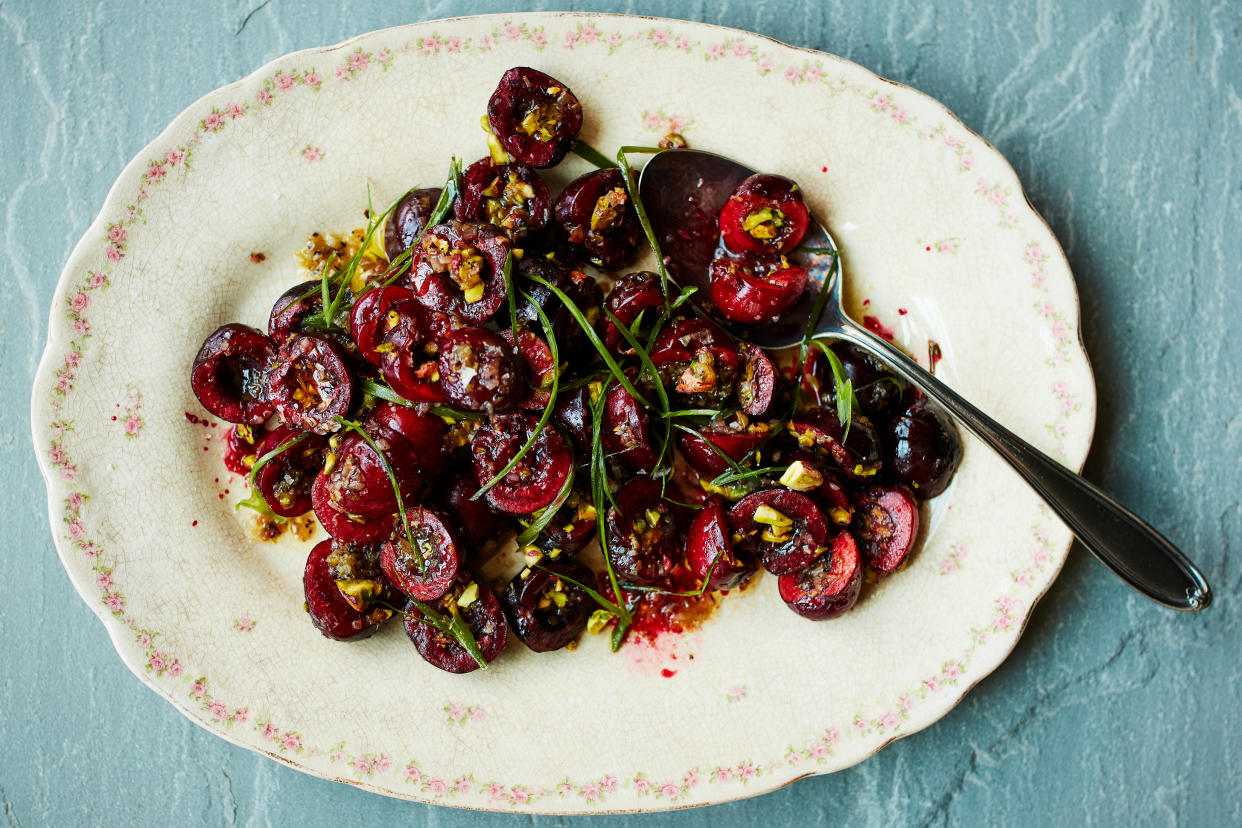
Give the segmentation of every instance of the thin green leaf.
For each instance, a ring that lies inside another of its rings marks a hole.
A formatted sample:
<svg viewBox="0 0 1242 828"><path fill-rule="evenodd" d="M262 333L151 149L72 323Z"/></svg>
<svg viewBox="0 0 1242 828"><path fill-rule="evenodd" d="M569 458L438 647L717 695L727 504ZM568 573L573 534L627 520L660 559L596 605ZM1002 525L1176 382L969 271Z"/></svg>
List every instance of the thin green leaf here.
<svg viewBox="0 0 1242 828"><path fill-rule="evenodd" d="M844 368L838 356L821 340L814 340L813 344L820 348L830 365L834 380L836 407L837 416L843 427L843 441L848 437L853 415L858 408L858 404L852 387L852 383L845 375Z"/></svg>
<svg viewBox="0 0 1242 828"><path fill-rule="evenodd" d="M538 569L583 590L603 608L620 617L621 609L619 605L605 598L600 592L585 584L559 572L550 569L540 564L535 564L533 568Z"/></svg>
<svg viewBox="0 0 1242 828"><path fill-rule="evenodd" d="M699 587L691 591L674 591L665 589L661 587L631 584L627 583L622 585L623 589L630 592L638 592L655 593L678 597L698 597L704 593L710 583L711 577L717 565L724 553L723 549L717 551Z"/></svg>
<svg viewBox="0 0 1242 828"><path fill-rule="evenodd" d="M741 465L708 439L699 431L679 423L673 423L672 426L697 438L711 450L730 465L736 472L745 472Z"/></svg>
<svg viewBox="0 0 1242 828"><path fill-rule="evenodd" d="M739 472L726 472L719 475L711 481L712 485L722 487L740 481L784 471L786 467L764 467L762 468L752 469Z"/></svg>
<svg viewBox="0 0 1242 828"><path fill-rule="evenodd" d="M556 497L516 538L516 543L519 548L533 543L546 526L551 522L572 491L575 477L575 470L572 463L567 477Z"/></svg>
<svg viewBox="0 0 1242 828"><path fill-rule="evenodd" d="M358 434L379 457L389 479L395 496L405 536L411 551L417 562L420 573L426 573L426 563L409 527L408 519L396 475L387 457L361 425L338 415L334 418L336 422L345 428Z"/></svg>
<svg viewBox="0 0 1242 828"><path fill-rule="evenodd" d="M526 274L526 277L550 289L560 300L578 323L589 340L596 349L616 379L640 405L647 406L647 402L643 396L639 394L607 348L599 338L593 327L582 312L573 301L563 290L534 274Z"/></svg>
<svg viewBox="0 0 1242 828"><path fill-rule="evenodd" d="M414 599L409 600L419 610L421 617L413 615L400 608L384 602L375 602L380 606L408 618L428 623L437 630L450 635L469 653L482 668L486 668L488 663L470 629L460 614L456 612L451 613L451 617L447 617L431 608L427 603Z"/></svg>
<svg viewBox="0 0 1242 828"><path fill-rule="evenodd" d="M551 324L545 313L528 294L523 293L537 312L547 340L554 368L551 387L549 391L549 398L538 422L530 436L514 456L498 473L470 497L471 501L476 500L512 471L533 446L550 419L556 404L559 391L559 381L560 365L558 344ZM516 333L514 347L517 347Z"/></svg>
<svg viewBox="0 0 1242 828"><path fill-rule="evenodd" d="M668 286L669 277L662 251L641 198L633 171L626 158L626 153L639 153L656 154L664 151L663 149L637 146L622 146L619 150L617 156L618 165L622 173L627 191L633 204L641 226L656 259L657 271L661 279L661 288L664 296L666 315L671 311Z"/></svg>
<svg viewBox="0 0 1242 828"><path fill-rule="evenodd" d="M618 165L612 161L606 156L581 139L576 139L571 147L571 152L577 155L581 158L601 169L610 168L614 168Z"/></svg>
<svg viewBox="0 0 1242 828"><path fill-rule="evenodd" d="M235 505L235 510L239 509L244 506L252 509L270 519L284 520L273 512L256 483L257 475L261 468L277 456L310 437L310 432L303 432L288 440L256 459L251 468L247 478L250 495Z"/></svg>

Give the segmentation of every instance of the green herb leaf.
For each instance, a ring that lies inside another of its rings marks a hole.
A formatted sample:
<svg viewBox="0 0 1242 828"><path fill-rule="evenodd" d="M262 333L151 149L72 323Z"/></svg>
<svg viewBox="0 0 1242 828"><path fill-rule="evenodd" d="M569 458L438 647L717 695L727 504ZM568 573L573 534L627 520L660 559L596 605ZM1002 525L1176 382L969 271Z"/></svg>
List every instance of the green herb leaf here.
<svg viewBox="0 0 1242 828"><path fill-rule="evenodd" d="M526 277L550 289L560 300L578 323L589 340L596 349L615 378L640 405L647 406L647 401L635 388L596 333L586 317L573 301L564 291L535 274L526 274Z"/></svg>
<svg viewBox="0 0 1242 828"><path fill-rule="evenodd" d="M359 423L347 419L338 415L334 419L343 427L358 434L379 457L392 486L406 539L417 562L420 573L426 573L426 562L411 532L399 485L392 467L387 457Z"/></svg>
<svg viewBox="0 0 1242 828"><path fill-rule="evenodd" d="M571 463L570 471L556 497L548 507L517 536L516 543L519 548L533 543L546 526L551 522L572 491L575 475L574 468Z"/></svg>
<svg viewBox="0 0 1242 828"><path fill-rule="evenodd" d="M551 417L556 404L559 391L559 381L560 365L558 344L551 324L545 313L527 293L523 294L537 312L547 340L554 368L551 388L549 390L549 398L537 424L531 435L513 457L498 473L470 497L472 501L481 497L515 467L533 446Z"/></svg>
<svg viewBox="0 0 1242 828"><path fill-rule="evenodd" d="M311 432L303 432L284 442L255 460L248 475L247 480L250 493L248 497L238 502L235 506L235 510L239 509L244 506L252 509L270 519L283 520L280 516L275 515L266 501L261 490L256 484L257 475L261 468L274 458L311 436Z"/></svg>
<svg viewBox="0 0 1242 828"><path fill-rule="evenodd" d="M616 167L617 165L606 156L581 139L576 139L569 150L584 160L602 169Z"/></svg>
<svg viewBox="0 0 1242 828"><path fill-rule="evenodd" d="M641 226L656 259L657 271L661 279L661 288L664 295L666 315L671 315L671 307L669 297L669 277L662 251L641 198L633 171L626 158L627 153L657 154L665 150L661 148L634 146L622 146L618 151L617 160L624 179L627 191L633 204Z"/></svg>
<svg viewBox="0 0 1242 828"><path fill-rule="evenodd" d="M837 416L843 427L843 441L848 437L853 415L860 408L852 387L852 383L845 375L844 368L838 356L821 340L814 340L814 344L823 352L830 365L834 380Z"/></svg>
<svg viewBox="0 0 1242 828"><path fill-rule="evenodd" d="M380 606L408 618L428 623L437 630L453 637L474 659L482 668L486 668L488 663L477 643L469 626L458 612L453 612L450 616L446 616L431 608L427 603L414 599L409 600L419 611L421 616L415 616L401 608L382 602L375 602Z"/></svg>
<svg viewBox="0 0 1242 828"><path fill-rule="evenodd" d="M601 593L589 586L568 576L550 569L540 564L535 564L533 568L541 570L572 585L581 589L585 592L603 608L619 617L624 612L619 605L605 598Z"/></svg>
<svg viewBox="0 0 1242 828"><path fill-rule="evenodd" d="M725 550L719 549L713 559L699 587L691 591L674 591L665 589L661 587L631 584L627 583L622 585L623 589L630 592L638 592L655 593L678 597L698 597L705 592L710 582L713 573Z"/></svg>
<svg viewBox="0 0 1242 828"><path fill-rule="evenodd" d="M741 465L708 439L699 431L679 423L673 423L672 426L697 438L712 451L729 464L735 471L740 473L745 471Z"/></svg>

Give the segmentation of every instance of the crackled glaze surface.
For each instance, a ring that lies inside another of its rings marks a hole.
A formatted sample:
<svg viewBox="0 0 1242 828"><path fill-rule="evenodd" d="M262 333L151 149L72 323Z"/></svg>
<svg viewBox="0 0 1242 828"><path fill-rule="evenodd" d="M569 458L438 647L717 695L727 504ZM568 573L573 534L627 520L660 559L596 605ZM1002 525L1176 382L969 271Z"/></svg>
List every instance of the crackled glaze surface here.
<svg viewBox="0 0 1242 828"><path fill-rule="evenodd" d="M1064 257L1004 160L928 97L880 80L853 64L730 30L636 18L515 16L445 21L372 34L333 49L291 55L193 105L129 166L67 267L53 303L49 343L34 391L34 434L49 482L53 529L64 563L80 592L103 618L124 661L189 716L232 741L277 755L306 770L399 796L484 808L547 811L654 809L746 797L803 775L848 767L889 741L935 721L1011 650L1031 609L1064 561L1069 535L993 457L971 442L955 487L938 503L931 537L913 564L831 625L802 623L779 604L771 579L735 598L700 633L673 646L610 656L602 640L588 640L575 652L536 657L514 644L493 669L463 677L443 675L416 659L396 627L359 646L338 646L319 637L302 616L299 575L305 543L257 544L230 507L241 486L218 466L220 427L188 421L185 412L201 415L184 377L202 336L224 320L261 323L274 296L297 277L291 258L309 231L357 226L369 180L377 202L440 179L449 154L483 154L477 114L503 68L530 63L570 83L587 107L586 139L600 148L652 140L675 128L692 143L798 179L844 249L854 311L874 317L916 355L933 336L945 352L940 369L950 382L1018 432L1075 467L1084 459L1094 418L1094 390L1078 340L1076 295ZM458 79L458 95L427 101L403 94L447 74ZM610 719L600 720L594 701L622 684L628 691ZM558 710L543 704L554 675L575 677ZM365 675L342 712L332 688L352 675ZM442 126L411 141L409 125L422 116ZM696 732L695 740L667 740L668 732ZM162 521L134 521L134 514L163 514ZM400 717L380 701L401 698ZM1015 388L1000 368L1027 379ZM812 141L799 123L819 124Z"/></svg>

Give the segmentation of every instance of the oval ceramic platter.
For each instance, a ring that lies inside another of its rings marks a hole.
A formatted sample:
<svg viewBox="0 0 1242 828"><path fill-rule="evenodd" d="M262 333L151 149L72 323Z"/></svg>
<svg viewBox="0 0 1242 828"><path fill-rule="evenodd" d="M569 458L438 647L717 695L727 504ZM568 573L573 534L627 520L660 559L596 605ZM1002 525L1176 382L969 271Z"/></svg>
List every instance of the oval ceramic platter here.
<svg viewBox="0 0 1242 828"><path fill-rule="evenodd" d="M489 669L454 677L423 663L395 622L368 641L347 646L321 637L303 612L301 573L309 542L254 540L247 515L232 508L245 486L220 466L222 424L208 422L189 389L188 368L205 334L228 320L263 326L274 298L301 278L293 256L311 232L360 226L369 182L378 205L414 186L439 186L452 153L471 161L487 152L479 116L504 69L529 64L569 83L585 106L584 139L611 154L620 144L653 144L666 133L798 181L843 248L851 308L925 361L929 337L940 342L946 381L1020 434L1076 469L1085 459L1094 422L1094 387L1078 335L1077 295L1064 255L1003 158L935 101L836 57L708 25L632 17L547 14L437 21L368 34L338 46L289 55L195 103L129 164L65 268L51 308L49 337L33 393L34 437L48 485L54 540L73 583L105 624L123 660L141 679L203 728L302 770L392 796L476 808L538 812L643 811L719 802L766 792L801 777L845 768L941 717L1005 658L1065 559L1071 536L996 457L971 440L953 487L932 506L925 544L905 571L869 587L854 610L833 622L805 622L781 605L773 577L730 597L699 631L609 651L605 636L585 636L577 650L535 655L515 641ZM552 175L554 187L588 168L573 158Z"/></svg>

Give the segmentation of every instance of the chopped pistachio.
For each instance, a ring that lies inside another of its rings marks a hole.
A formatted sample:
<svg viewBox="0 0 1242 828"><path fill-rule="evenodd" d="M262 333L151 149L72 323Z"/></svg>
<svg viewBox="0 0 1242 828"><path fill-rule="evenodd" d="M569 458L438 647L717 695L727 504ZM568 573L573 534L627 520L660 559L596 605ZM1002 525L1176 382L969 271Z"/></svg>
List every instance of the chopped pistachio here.
<svg viewBox="0 0 1242 828"><path fill-rule="evenodd" d="M861 477L874 476L878 471L878 467L865 467L860 464L856 464L853 470L853 475Z"/></svg>
<svg viewBox="0 0 1242 828"><path fill-rule="evenodd" d="M750 214L743 220L742 229L755 238L768 239L775 238L780 227L784 226L786 217L778 208L766 207Z"/></svg>
<svg viewBox="0 0 1242 828"><path fill-rule="evenodd" d="M480 284L467 288L463 292L463 298L468 303L474 303L480 301L484 295L484 284Z"/></svg>
<svg viewBox="0 0 1242 828"><path fill-rule="evenodd" d="M793 527L793 520L767 504L761 504L754 513L753 518L755 522L760 523L780 529Z"/></svg>
<svg viewBox="0 0 1242 828"><path fill-rule="evenodd" d="M325 455L325 460L322 472L324 474L330 474L336 466L337 456L335 452L330 450Z"/></svg>
<svg viewBox="0 0 1242 828"><path fill-rule="evenodd" d="M525 562L528 567L537 565L543 559L543 552L534 546L527 546L522 549Z"/></svg>
<svg viewBox="0 0 1242 828"><path fill-rule="evenodd" d="M648 508L645 511L645 516L649 525L653 527L659 524L662 516L658 510Z"/></svg>
<svg viewBox="0 0 1242 828"><path fill-rule="evenodd" d="M472 581L462 592L455 602L458 607L465 608L477 601L479 596L479 588L477 583Z"/></svg>
<svg viewBox="0 0 1242 828"><path fill-rule="evenodd" d="M553 591L547 595L553 604L558 608L565 608L567 601L567 595L562 591Z"/></svg>
<svg viewBox="0 0 1242 828"><path fill-rule="evenodd" d="M762 540L774 543L783 543L789 540L791 536L789 528L775 528L765 529L760 536Z"/></svg>
<svg viewBox="0 0 1242 828"><path fill-rule="evenodd" d="M586 628L591 634L596 635L603 631L606 626L614 617L612 613L603 609L597 609L592 613L587 622Z"/></svg>
<svg viewBox="0 0 1242 828"><path fill-rule="evenodd" d="M801 492L813 491L824 483L823 474L813 467L805 464L799 460L790 464L780 479L780 483L790 489Z"/></svg>
<svg viewBox="0 0 1242 828"><path fill-rule="evenodd" d="M842 525L848 525L851 521L852 516L848 510L840 507L833 507L829 509L829 517L835 524Z"/></svg>

